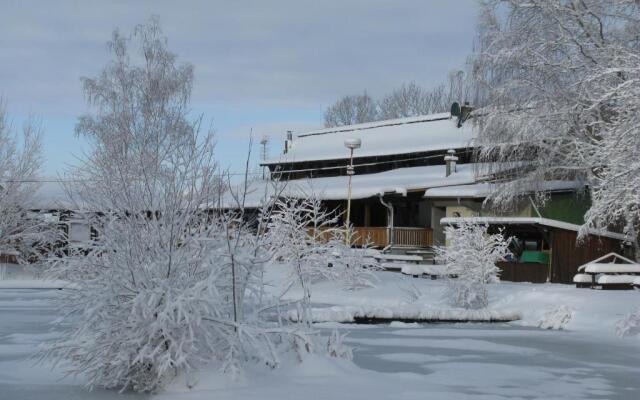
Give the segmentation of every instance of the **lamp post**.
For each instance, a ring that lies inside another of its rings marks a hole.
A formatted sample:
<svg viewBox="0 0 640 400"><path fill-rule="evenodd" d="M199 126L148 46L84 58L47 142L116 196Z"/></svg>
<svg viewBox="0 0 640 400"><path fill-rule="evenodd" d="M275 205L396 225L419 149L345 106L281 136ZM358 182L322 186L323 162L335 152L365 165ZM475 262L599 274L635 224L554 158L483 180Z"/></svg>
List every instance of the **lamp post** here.
<svg viewBox="0 0 640 400"><path fill-rule="evenodd" d="M361 147L361 140L358 138L349 138L344 140L344 144L350 151L350 159L349 164L347 168L348 182L347 207L346 222L346 226L347 230L345 239L347 245L350 245L350 213L351 203L352 181L352 177L354 174L353 158L353 154L354 150Z"/></svg>

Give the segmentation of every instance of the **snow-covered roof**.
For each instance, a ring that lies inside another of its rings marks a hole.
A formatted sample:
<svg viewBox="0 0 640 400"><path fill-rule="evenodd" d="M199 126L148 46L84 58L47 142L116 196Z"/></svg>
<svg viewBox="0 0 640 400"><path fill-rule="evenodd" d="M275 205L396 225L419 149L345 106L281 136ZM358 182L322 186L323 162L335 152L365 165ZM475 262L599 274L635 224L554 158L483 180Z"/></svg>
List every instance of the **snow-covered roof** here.
<svg viewBox="0 0 640 400"><path fill-rule="evenodd" d="M369 123L329 128L299 134L292 141L289 151L276 158L264 161L262 165L320 160L344 159L349 157L349 151L344 145L344 139L359 138L362 142L362 147L354 151L354 158L363 157L380 156L462 148L470 147L476 132L471 123L466 123L458 129L456 118L450 118L449 112L431 115L373 122Z"/></svg>
<svg viewBox="0 0 640 400"><path fill-rule="evenodd" d="M470 223L493 225L540 225L545 226L578 232L582 230L582 226L552 219L536 217L445 217L440 220L440 225L454 225L465 222ZM603 230L591 229L587 229L588 234L622 240L628 240L627 236L623 234Z"/></svg>
<svg viewBox="0 0 640 400"><path fill-rule="evenodd" d="M367 198L386 193L405 194L411 191L419 191L431 188L445 186L470 184L476 182L475 164L458 164L457 172L447 177L444 165L426 166L402 168L372 174L356 175L352 176L352 199L358 199ZM299 197L315 196L324 200L342 200L347 198L348 176L337 176L292 180L281 183L284 187L280 196ZM277 189L274 181L256 181L250 184L245 201L245 206L251 208L260 206L266 197L272 196ZM227 194L223 200L222 208L236 208L236 203L231 195Z"/></svg>
<svg viewBox="0 0 640 400"><path fill-rule="evenodd" d="M428 189L425 193L424 197L429 198L487 198L496 188L496 184L484 182L467 185L451 186ZM555 191L574 190L584 187L584 183L577 181L546 181L536 190Z"/></svg>
<svg viewBox="0 0 640 400"><path fill-rule="evenodd" d="M54 178L44 178L37 184L38 186L34 194L29 201L28 208L36 210L47 210L68 209L71 207L71 203L63 182Z"/></svg>
<svg viewBox="0 0 640 400"><path fill-rule="evenodd" d="M27 200L26 207L31 210L70 210L77 211L88 208L79 194L80 187L76 181L69 179L47 178L40 178L34 184L35 189L32 196Z"/></svg>

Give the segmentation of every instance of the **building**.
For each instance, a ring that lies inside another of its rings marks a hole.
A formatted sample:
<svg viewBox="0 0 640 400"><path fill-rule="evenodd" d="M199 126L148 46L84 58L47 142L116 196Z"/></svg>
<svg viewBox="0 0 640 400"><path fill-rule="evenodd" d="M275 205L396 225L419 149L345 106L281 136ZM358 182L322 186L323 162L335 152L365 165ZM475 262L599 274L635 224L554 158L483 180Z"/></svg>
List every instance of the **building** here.
<svg viewBox="0 0 640 400"><path fill-rule="evenodd" d="M350 220L358 237L362 240L366 238L375 246L386 251L412 250L446 244L443 225L478 218L492 227L519 236L515 242L518 259L503 268L505 277L515 280L569 282L578 266L589 257L601 255L623 246L624 236L609 232L590 232L584 242L576 240L589 199L579 193L585 184L578 181L549 181L544 184L551 198L542 209L527 197L510 212L497 213L486 207L484 201L499 177L495 175L482 175L483 166L473 162L475 130L473 123L447 113L323 129L294 135L289 131L282 155L260 164L269 170L270 179L253 182L244 201L247 208L258 207L277 191L282 196L299 197L318 196L327 207L345 213L348 198L349 164L353 164ZM352 161L344 140L360 139L361 147L354 150ZM535 264L537 274L518 274L517 268L534 269ZM226 199L223 208L234 208ZM521 260L523 254L531 259Z"/></svg>

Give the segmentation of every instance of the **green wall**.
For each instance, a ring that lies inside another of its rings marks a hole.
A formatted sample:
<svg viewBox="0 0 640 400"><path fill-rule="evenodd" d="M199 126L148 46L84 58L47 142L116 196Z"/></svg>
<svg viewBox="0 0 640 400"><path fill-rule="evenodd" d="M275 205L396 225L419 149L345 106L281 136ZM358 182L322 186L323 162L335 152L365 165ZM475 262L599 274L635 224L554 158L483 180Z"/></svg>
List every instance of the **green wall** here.
<svg viewBox="0 0 640 400"><path fill-rule="evenodd" d="M587 194L566 193L559 193L555 194L552 194L551 197L540 211L543 217L580 225L584 223L584 215L590 205L590 201Z"/></svg>

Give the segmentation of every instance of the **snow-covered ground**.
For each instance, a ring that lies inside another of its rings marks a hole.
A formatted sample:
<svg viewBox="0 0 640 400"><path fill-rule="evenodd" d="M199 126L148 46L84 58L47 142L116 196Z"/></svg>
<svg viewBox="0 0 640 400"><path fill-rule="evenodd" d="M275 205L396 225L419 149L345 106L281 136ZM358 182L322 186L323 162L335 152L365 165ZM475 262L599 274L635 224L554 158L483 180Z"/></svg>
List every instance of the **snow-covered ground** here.
<svg viewBox="0 0 640 400"><path fill-rule="evenodd" d="M188 389L183 380L175 382L164 392L156 395L119 394L113 391L95 390L89 393L84 390L82 378L64 378L63 368L34 363L30 357L41 342L63 333L50 331L50 323L57 315L50 301L60 291L48 289L0 289L0 399L121 399L125 398L190 399L339 399L422 399L427 398L446 399L557 398L570 399L609 398L636 399L640 388L640 337L622 339L615 336L614 324L627 313L640 306L640 291L598 291L553 284L546 285L501 283L490 287L492 309L518 311L522 317L520 321L504 324L423 324L343 325L332 323L318 324L321 333L327 335L334 328L350 331L346 341L354 350L354 362L311 356L302 364L288 365L276 370L252 369L234 380L215 371L203 371L186 379L193 389ZM335 306L400 307L410 302L412 306L447 307L441 299L443 282L408 277L397 273L380 272L377 287L348 292L328 282L314 285L312 295L316 307ZM544 314L557 309L563 306L558 313L562 316L569 310L571 317L562 330L542 330L537 327ZM268 278L274 283L272 290L277 293L279 279L285 271L272 269ZM292 299L299 295L295 290L284 297Z"/></svg>
<svg viewBox="0 0 640 400"><path fill-rule="evenodd" d="M597 334L603 336L615 336L615 323L629 313L640 307L640 291L634 290L621 291L578 289L573 285L501 282L489 285L490 304L488 309L505 314L517 313L521 319L510 324L517 326L538 327L545 314L558 308L564 306L572 312L571 318L566 326L567 330ZM377 272L378 281L374 287L353 291L345 290L333 282L322 282L314 285L312 291L312 300L316 305L331 306L342 306L346 309L357 306L369 309L374 307L392 310L396 309L421 307L425 309L452 310L444 298L445 282L442 280L431 280L427 278L414 278L394 272ZM282 266L274 266L269 271L267 279L271 282L274 294L287 271ZM293 288L283 298L288 300L301 298L301 291Z"/></svg>

